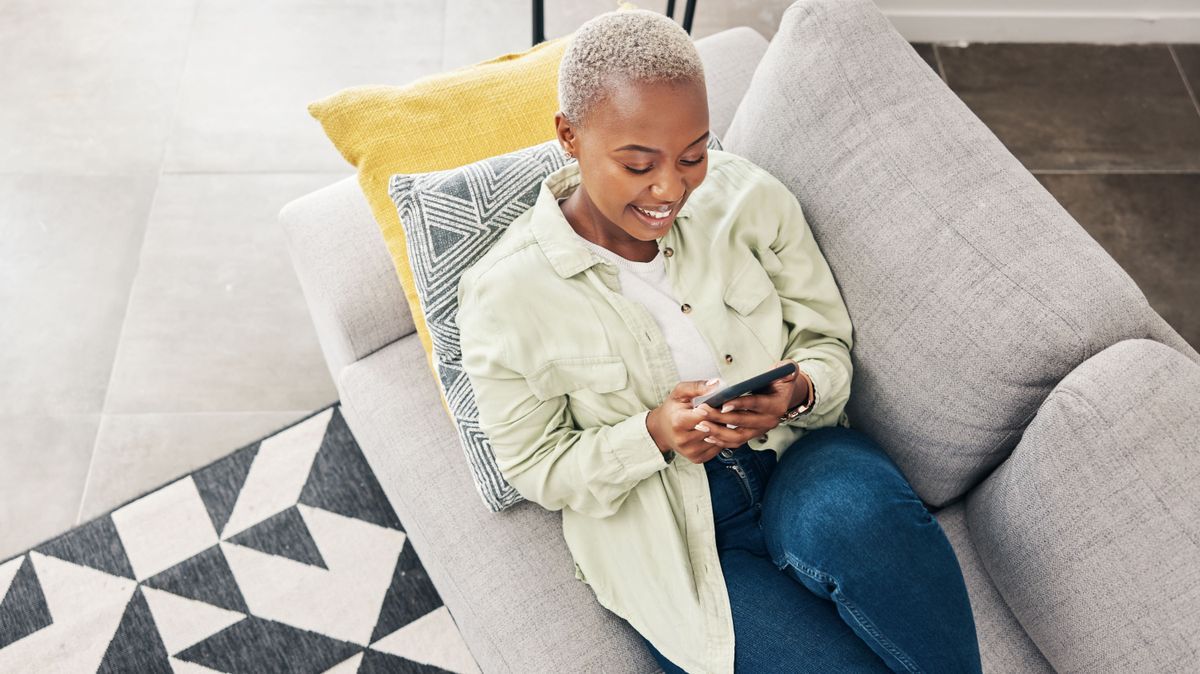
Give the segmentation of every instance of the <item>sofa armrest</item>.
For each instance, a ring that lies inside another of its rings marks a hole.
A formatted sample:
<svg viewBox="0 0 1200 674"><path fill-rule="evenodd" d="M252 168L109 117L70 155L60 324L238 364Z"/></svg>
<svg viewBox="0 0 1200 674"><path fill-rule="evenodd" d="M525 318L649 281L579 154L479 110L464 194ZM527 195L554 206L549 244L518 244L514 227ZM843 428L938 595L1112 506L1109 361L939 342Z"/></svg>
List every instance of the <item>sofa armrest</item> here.
<svg viewBox="0 0 1200 674"><path fill-rule="evenodd" d="M397 273L378 227L354 174L297 199L284 206L279 215L293 264L310 310L327 365L335 382L344 367L415 331L415 326Z"/></svg>
<svg viewBox="0 0 1200 674"><path fill-rule="evenodd" d="M1157 312L1152 312L1153 315L1149 317L1148 330L1146 337L1162 343L1178 351L1196 363L1200 365L1200 354Z"/></svg>
<svg viewBox="0 0 1200 674"><path fill-rule="evenodd" d="M1191 671L1200 647L1200 489L1200 367L1178 351L1150 339L1121 340L1082 363L1052 390L1011 456L966 497L969 532L996 587L1037 646L1057 671Z"/></svg>

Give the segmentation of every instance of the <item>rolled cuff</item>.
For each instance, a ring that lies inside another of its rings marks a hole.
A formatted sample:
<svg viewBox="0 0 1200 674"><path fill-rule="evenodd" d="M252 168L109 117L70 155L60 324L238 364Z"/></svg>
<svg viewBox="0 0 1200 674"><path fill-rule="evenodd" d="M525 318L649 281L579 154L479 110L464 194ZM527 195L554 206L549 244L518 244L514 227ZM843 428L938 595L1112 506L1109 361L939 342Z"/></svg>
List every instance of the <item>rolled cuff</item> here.
<svg viewBox="0 0 1200 674"><path fill-rule="evenodd" d="M613 425L608 436L607 450L621 467L628 481L637 482L661 470L669 465L668 457L660 451L647 426L647 417L650 411L648 409Z"/></svg>
<svg viewBox="0 0 1200 674"><path fill-rule="evenodd" d="M810 359L809 360L797 361L798 367L802 372L810 378L813 384L814 399L808 411L787 423L793 426L803 426L814 417L819 414L818 410L821 403L822 391L828 390L831 385L832 377L827 365L822 361Z"/></svg>

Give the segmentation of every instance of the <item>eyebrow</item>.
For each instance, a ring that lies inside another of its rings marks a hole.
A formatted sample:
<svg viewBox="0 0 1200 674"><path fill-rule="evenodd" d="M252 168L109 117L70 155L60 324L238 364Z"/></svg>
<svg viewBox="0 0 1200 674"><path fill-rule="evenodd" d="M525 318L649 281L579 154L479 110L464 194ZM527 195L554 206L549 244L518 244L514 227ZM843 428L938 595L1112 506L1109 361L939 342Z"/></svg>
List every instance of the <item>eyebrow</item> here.
<svg viewBox="0 0 1200 674"><path fill-rule="evenodd" d="M660 150L645 146L634 144L630 144L617 148L613 151L633 150L657 154L661 152ZM690 147L710 136L710 131L707 131L695 140L690 143L687 147Z"/></svg>

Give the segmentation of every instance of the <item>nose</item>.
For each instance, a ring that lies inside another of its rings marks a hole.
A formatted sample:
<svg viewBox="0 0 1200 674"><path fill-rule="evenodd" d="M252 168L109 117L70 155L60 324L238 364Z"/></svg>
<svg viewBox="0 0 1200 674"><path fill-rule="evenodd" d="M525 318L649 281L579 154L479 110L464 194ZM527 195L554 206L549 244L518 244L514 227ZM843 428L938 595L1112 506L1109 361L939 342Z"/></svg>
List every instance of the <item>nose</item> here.
<svg viewBox="0 0 1200 674"><path fill-rule="evenodd" d="M686 192L686 186L684 182L682 173L676 172L663 172L663 176L653 184L651 190L654 198L664 202L677 202Z"/></svg>

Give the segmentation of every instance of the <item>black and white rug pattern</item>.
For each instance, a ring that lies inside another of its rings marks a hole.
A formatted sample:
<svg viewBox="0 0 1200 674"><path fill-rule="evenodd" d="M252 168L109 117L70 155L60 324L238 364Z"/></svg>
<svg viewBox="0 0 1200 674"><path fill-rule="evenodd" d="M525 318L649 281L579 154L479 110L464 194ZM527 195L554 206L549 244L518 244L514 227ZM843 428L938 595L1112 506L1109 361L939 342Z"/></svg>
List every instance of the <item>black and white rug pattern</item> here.
<svg viewBox="0 0 1200 674"><path fill-rule="evenodd" d="M477 667L342 416L338 402L14 558L0 562L0 672L270 673L479 672Z"/></svg>

